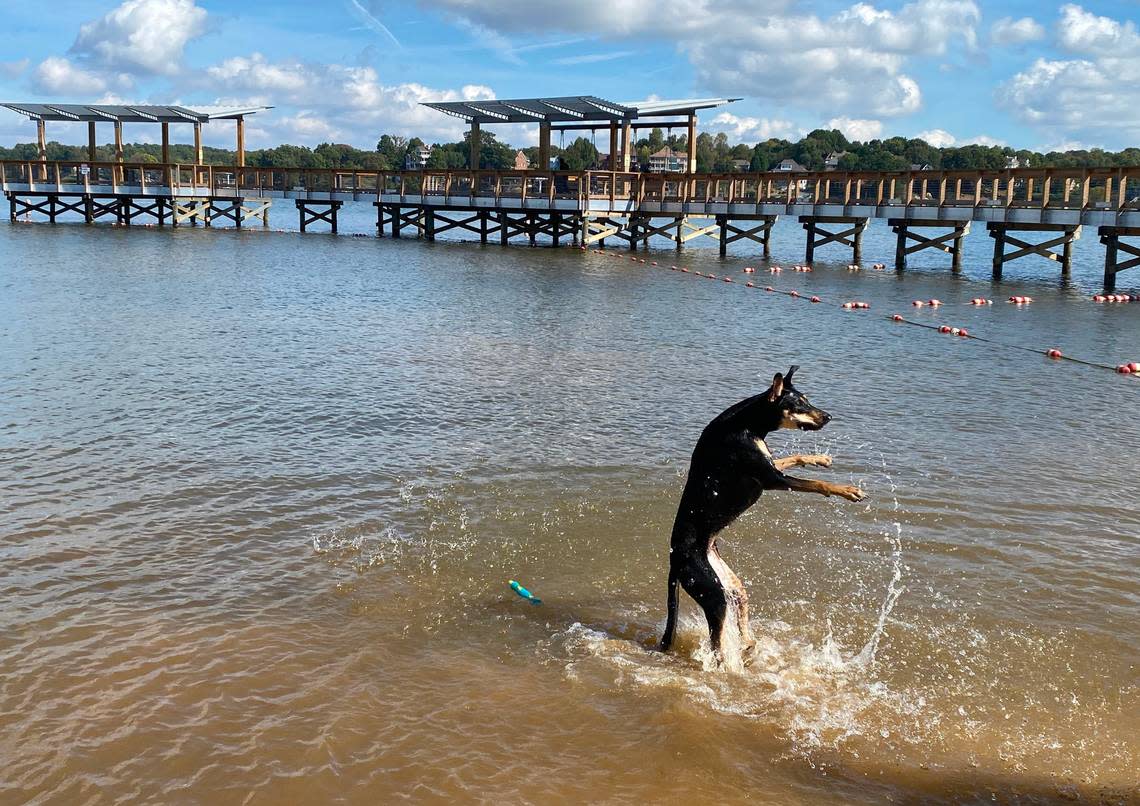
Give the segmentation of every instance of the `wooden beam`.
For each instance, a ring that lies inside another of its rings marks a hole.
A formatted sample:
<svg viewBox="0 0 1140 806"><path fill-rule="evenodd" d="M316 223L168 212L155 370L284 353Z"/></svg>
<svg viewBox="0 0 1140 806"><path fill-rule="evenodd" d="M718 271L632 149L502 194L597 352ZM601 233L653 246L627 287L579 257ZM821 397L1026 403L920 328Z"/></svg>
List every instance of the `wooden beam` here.
<svg viewBox="0 0 1140 806"><path fill-rule="evenodd" d="M696 137L697 115L694 113L689 115L688 124L688 148L687 173L692 174L696 172L697 165L696 156Z"/></svg>
<svg viewBox="0 0 1140 806"><path fill-rule="evenodd" d="M625 120L622 127L622 146L621 151L622 155L621 168L624 173L630 171L631 159L630 151L631 147L631 123Z"/></svg>
<svg viewBox="0 0 1140 806"><path fill-rule="evenodd" d="M161 153L162 157L161 162L165 165L170 164L169 141L169 123L164 121L160 123L161 129Z"/></svg>
<svg viewBox="0 0 1140 806"><path fill-rule="evenodd" d="M203 164L202 127L201 122L194 122L194 129L195 164L199 166Z"/></svg>
<svg viewBox="0 0 1140 806"><path fill-rule="evenodd" d="M541 121L539 125L539 149L537 170L544 171L550 171L551 147L551 134L550 123L547 121Z"/></svg>
<svg viewBox="0 0 1140 806"><path fill-rule="evenodd" d="M123 125L121 121L116 120L114 123L115 145L115 161L122 164L124 158L123 151Z"/></svg>
<svg viewBox="0 0 1140 806"><path fill-rule="evenodd" d="M245 166L245 134L244 117L238 117L236 120L237 149L236 162L239 168Z"/></svg>
<svg viewBox="0 0 1140 806"><path fill-rule="evenodd" d="M97 156L96 129L96 125L95 121L88 121L88 158L91 163L96 162Z"/></svg>
<svg viewBox="0 0 1140 806"><path fill-rule="evenodd" d="M479 121L472 121L471 126L469 142L469 163L468 167L472 170L479 170L479 166L481 142L481 131Z"/></svg>

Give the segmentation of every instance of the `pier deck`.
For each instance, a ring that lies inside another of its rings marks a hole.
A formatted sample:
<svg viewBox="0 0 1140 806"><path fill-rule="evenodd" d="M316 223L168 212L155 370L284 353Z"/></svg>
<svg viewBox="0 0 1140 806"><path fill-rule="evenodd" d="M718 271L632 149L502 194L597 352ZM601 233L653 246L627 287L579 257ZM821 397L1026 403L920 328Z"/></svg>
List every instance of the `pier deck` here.
<svg viewBox="0 0 1140 806"><path fill-rule="evenodd" d="M1106 259L1105 284L1110 290L1118 272L1134 266L1134 261L1116 262L1116 253L1137 248L1120 239L1140 236L1140 168L1100 169L1014 169L998 171L826 172L706 174L661 174L606 171L355 171L144 164L12 161L0 163L0 183L10 202L10 217L42 215L53 221L62 213L79 212L89 223L111 217L123 224L150 215L160 224L208 223L220 216L237 225L265 214L275 199L291 199L305 225L320 221L335 227L337 202L362 201L376 205L378 233L398 236L408 226L427 239L447 229L460 228L506 243L519 234L533 242L538 234L585 244L618 238L633 249L655 236L673 239L678 249L693 238L710 237L722 242L752 240L767 252L767 237L778 216L796 216L808 232L808 252L828 243L846 245L858 255L863 228L869 219L888 219L900 242L898 269L905 268L905 255L923 248L939 248L955 257L970 222L982 222L995 240L994 275L999 278L1005 262L1034 253L1058 261L1067 274L1072 241L1080 237L1082 227L1093 227L1110 248ZM821 227L839 228L845 236L814 239ZM1044 240L1034 245L1008 234L1040 233ZM936 230L944 226L946 235L916 235L911 229ZM1005 253L1006 239L1023 248Z"/></svg>

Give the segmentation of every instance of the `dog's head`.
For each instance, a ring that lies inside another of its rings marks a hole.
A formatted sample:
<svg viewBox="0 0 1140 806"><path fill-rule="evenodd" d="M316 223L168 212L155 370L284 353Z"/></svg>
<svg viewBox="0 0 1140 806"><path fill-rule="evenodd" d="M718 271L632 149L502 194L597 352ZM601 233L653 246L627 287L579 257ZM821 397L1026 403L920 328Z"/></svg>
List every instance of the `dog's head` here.
<svg viewBox="0 0 1140 806"><path fill-rule="evenodd" d="M777 428L808 430L819 430L831 420L831 415L810 403L805 395L798 391L793 384L793 375L799 368L794 364L784 376L778 373L774 376L772 385L766 393L768 402L777 408L780 420Z"/></svg>

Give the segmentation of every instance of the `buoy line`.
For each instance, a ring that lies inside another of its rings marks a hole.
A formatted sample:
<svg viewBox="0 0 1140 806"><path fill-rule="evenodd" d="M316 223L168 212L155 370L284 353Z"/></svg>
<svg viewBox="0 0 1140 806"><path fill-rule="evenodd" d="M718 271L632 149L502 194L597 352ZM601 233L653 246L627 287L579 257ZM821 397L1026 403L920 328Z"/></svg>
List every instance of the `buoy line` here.
<svg viewBox="0 0 1140 806"><path fill-rule="evenodd" d="M1113 371L1119 374L1132 375L1140 378L1140 362L1123 363L1116 366L1066 355L1057 348L1041 349L1027 347L973 334L963 327L954 327L943 324L937 325L908 319L897 313L885 318L897 324L905 324L984 343L993 346L1041 355L1056 360L1068 361L1076 364ZM824 301L818 295L804 296L796 290L782 290L767 285L760 290L818 304ZM670 265L669 270L694 277L720 280L715 274L692 271L687 267ZM845 302L837 307L843 310L870 309L870 304L863 302ZM915 300L912 306L938 308L944 305L939 299ZM1007 302L1022 307L1032 303L1032 297L1011 296ZM992 305L992 301L982 298L975 298L966 304L973 305ZM747 289L761 289L754 282L748 281L742 284ZM618 257L622 256L598 249L593 251L597 254ZM750 274L756 270L747 266L743 272ZM728 283L734 282L730 277L724 275L723 280ZM796 271L806 268L797 266ZM780 272L769 270L774 274Z"/></svg>

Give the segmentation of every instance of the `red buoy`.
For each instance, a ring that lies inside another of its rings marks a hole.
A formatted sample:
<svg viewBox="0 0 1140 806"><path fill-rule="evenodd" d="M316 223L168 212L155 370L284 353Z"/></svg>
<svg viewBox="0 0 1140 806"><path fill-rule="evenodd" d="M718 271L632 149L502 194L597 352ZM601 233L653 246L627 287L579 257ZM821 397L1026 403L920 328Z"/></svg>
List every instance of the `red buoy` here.
<svg viewBox="0 0 1140 806"><path fill-rule="evenodd" d="M911 304L915 307L921 307L925 306L925 302L920 300L916 300Z"/></svg>
<svg viewBox="0 0 1140 806"><path fill-rule="evenodd" d="M969 335L968 330L964 328L960 328L962 329L959 329L957 335L961 336L962 337L968 337Z"/></svg>
<svg viewBox="0 0 1140 806"><path fill-rule="evenodd" d="M1133 371L1129 364L1122 364L1116 368L1116 371L1121 374L1131 374Z"/></svg>
<svg viewBox="0 0 1140 806"><path fill-rule="evenodd" d="M853 309L855 306L855 304L851 302L844 302L841 307L844 309Z"/></svg>
<svg viewBox="0 0 1140 806"><path fill-rule="evenodd" d="M821 298L817 296L813 296L810 301L813 303L819 303L821 302Z"/></svg>
<svg viewBox="0 0 1140 806"><path fill-rule="evenodd" d="M944 325L939 327L939 332L945 334L946 334L951 332L951 328L948 326Z"/></svg>
<svg viewBox="0 0 1140 806"><path fill-rule="evenodd" d="M753 273L755 272L755 268L753 267L745 267L743 270L744 273Z"/></svg>
<svg viewBox="0 0 1140 806"><path fill-rule="evenodd" d="M798 297L800 296L798 292L794 290L790 292L789 291L789 295L793 297Z"/></svg>
<svg viewBox="0 0 1140 806"><path fill-rule="evenodd" d="M769 286L767 286L766 288L765 286L765 291L770 292L774 292L775 289L773 287Z"/></svg>
<svg viewBox="0 0 1140 806"><path fill-rule="evenodd" d="M1058 359L1062 357L1061 351L1057 349L1050 349L1045 352L1047 356L1054 359Z"/></svg>
<svg viewBox="0 0 1140 806"><path fill-rule="evenodd" d="M750 282L746 282L746 287L750 288L754 288L755 287L753 283L749 281Z"/></svg>

